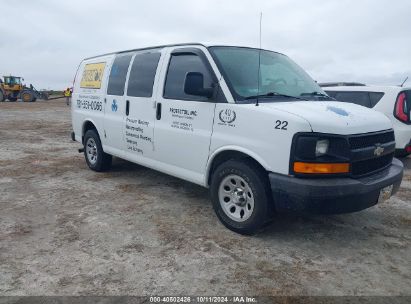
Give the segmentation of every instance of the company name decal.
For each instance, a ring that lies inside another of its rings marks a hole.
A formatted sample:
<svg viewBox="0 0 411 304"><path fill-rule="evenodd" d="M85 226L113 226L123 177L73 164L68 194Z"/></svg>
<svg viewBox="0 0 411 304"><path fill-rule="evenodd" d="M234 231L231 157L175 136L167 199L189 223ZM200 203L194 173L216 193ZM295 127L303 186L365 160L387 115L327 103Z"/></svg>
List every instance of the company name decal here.
<svg viewBox="0 0 411 304"><path fill-rule="evenodd" d="M190 116L197 116L197 111L193 110L182 109L176 108L170 108L170 112L174 114Z"/></svg>
<svg viewBox="0 0 411 304"><path fill-rule="evenodd" d="M83 88L100 89L103 75L105 67L105 63L94 63L90 64L85 65L80 84L81 88Z"/></svg>

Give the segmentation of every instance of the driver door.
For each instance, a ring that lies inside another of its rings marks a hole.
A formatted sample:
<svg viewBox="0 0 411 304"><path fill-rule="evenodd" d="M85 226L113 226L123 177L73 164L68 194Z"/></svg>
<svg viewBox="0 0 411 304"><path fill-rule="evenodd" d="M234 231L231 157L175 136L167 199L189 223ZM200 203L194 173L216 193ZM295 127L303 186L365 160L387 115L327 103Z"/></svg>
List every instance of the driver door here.
<svg viewBox="0 0 411 304"><path fill-rule="evenodd" d="M208 158L215 108L215 99L201 96L188 95L184 91L184 83L187 74L191 72L201 73L204 77L204 87L212 87L215 82L214 75L203 52L198 49L189 48L181 49L177 48L168 53L165 58L168 68L163 71L165 80L159 90L156 105L156 117L154 130L155 144L155 159L165 164L164 171L177 172L180 177L190 179L200 184L204 182L204 172Z"/></svg>

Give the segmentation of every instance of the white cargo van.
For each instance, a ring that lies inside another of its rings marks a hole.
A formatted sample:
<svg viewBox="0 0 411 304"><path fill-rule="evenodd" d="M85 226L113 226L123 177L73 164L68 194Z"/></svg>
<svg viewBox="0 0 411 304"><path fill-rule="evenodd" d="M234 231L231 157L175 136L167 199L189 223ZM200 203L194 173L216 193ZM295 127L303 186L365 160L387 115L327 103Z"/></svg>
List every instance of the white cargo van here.
<svg viewBox="0 0 411 304"><path fill-rule="evenodd" d="M394 158L395 140L390 120L381 113L353 104L332 101L304 71L286 56L272 51L241 47L209 46L198 44L180 44L132 50L93 57L82 61L76 75L72 100L72 138L84 145L85 160L92 170L101 171L109 169L113 155L209 188L214 209L218 217L226 227L242 234L252 234L268 221L274 213L289 211L325 213L341 213L362 210L390 197L399 187L403 173L402 163Z"/></svg>

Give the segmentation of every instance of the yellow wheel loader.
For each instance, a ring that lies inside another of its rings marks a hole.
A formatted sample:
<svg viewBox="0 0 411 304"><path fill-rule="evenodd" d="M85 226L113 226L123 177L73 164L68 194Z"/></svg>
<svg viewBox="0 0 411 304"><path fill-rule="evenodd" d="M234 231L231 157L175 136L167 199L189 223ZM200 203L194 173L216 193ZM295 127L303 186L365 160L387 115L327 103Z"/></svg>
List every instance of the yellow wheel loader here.
<svg viewBox="0 0 411 304"><path fill-rule="evenodd" d="M48 99L48 95L44 93L37 91L31 84L30 87L23 86L22 82L23 78L15 76L3 76L4 81L0 79L0 101L4 101L7 99L10 101L16 101L20 99L25 102L33 102L37 100L37 98L44 99Z"/></svg>

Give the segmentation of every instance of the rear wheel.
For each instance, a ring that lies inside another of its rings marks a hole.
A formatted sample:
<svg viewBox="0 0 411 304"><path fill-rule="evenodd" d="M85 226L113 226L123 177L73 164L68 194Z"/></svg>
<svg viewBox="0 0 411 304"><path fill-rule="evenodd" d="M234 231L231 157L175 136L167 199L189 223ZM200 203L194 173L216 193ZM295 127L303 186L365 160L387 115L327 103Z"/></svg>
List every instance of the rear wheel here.
<svg viewBox="0 0 411 304"><path fill-rule="evenodd" d="M102 148L101 142L96 130L92 129L87 131L84 137L84 153L86 161L90 169L94 170L99 172L108 170L111 166L112 160L112 156L104 152Z"/></svg>
<svg viewBox="0 0 411 304"><path fill-rule="evenodd" d="M0 102L4 102L5 100L5 96L3 92L3 91L0 90Z"/></svg>
<svg viewBox="0 0 411 304"><path fill-rule="evenodd" d="M250 161L245 160L230 160L220 165L215 171L213 175L210 187L211 197L214 209L219 219L227 228L240 234L251 235L259 231L270 219L270 201L268 182L264 172Z"/></svg>

